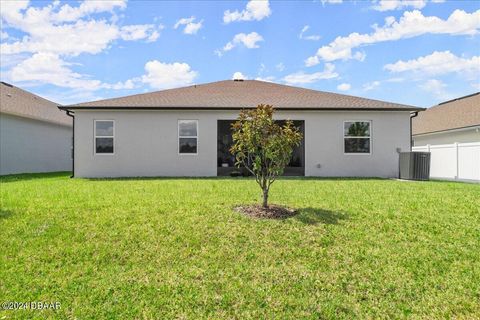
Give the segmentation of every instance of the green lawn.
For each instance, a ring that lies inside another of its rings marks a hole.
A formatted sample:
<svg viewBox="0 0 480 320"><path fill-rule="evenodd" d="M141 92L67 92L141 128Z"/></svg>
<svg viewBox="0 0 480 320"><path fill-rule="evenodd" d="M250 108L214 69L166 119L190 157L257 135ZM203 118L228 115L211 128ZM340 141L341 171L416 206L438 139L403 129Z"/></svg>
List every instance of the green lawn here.
<svg viewBox="0 0 480 320"><path fill-rule="evenodd" d="M235 205L260 202L260 190L252 179L133 179L101 180L69 179L68 174L46 174L1 177L0 246L0 301L34 301L61 302L61 309L56 311L0 310L0 319L20 318L139 319L305 319L408 318L479 318L480 311L480 185L442 182L405 182L375 179L282 179L272 186L271 203L300 208L300 214L287 220L254 220L232 210Z"/></svg>

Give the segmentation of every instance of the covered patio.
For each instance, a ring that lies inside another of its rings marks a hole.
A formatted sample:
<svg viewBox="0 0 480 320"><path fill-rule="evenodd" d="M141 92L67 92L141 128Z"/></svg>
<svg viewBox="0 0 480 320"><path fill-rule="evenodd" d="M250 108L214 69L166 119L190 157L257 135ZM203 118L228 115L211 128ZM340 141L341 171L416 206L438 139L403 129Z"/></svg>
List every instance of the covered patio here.
<svg viewBox="0 0 480 320"><path fill-rule="evenodd" d="M218 120L217 125L217 176L246 175L247 173L245 169L235 167L235 157L231 154L229 150L233 142L232 137L231 126L234 120ZM304 129L304 120L296 120L292 122L297 126L302 134L302 139L301 143L298 147L294 148L290 162L285 169L284 176L305 176L305 170ZM278 123L283 124L286 120L279 120Z"/></svg>

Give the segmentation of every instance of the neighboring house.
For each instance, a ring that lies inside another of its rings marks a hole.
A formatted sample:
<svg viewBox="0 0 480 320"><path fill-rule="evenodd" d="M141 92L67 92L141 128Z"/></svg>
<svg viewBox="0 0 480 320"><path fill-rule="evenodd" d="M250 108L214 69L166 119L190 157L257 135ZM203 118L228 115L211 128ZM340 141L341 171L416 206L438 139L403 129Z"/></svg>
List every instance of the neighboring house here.
<svg viewBox="0 0 480 320"><path fill-rule="evenodd" d="M418 114L418 116L412 119L412 137L414 146L432 145L457 143L480 142L480 92L441 103L435 106L429 108L425 111Z"/></svg>
<svg viewBox="0 0 480 320"><path fill-rule="evenodd" d="M226 175L234 171L234 160L228 150L232 142L230 126L241 108L253 108L262 103L273 105L276 109L276 119L281 120L292 119L305 135L300 147L296 148L286 171L289 175L324 176L357 176L398 177L398 151L410 151L410 113L424 109L404 105L253 80L228 80L174 89L66 106L58 108L74 113L74 177L168 176L207 176Z"/></svg>
<svg viewBox="0 0 480 320"><path fill-rule="evenodd" d="M67 171L71 170L72 119L63 112L59 111L56 104L5 82L1 82L0 93L0 175L20 173Z"/></svg>
<svg viewBox="0 0 480 320"><path fill-rule="evenodd" d="M480 181L480 92L441 103L428 109L412 119L414 151L425 151L431 153L430 178L470 181Z"/></svg>

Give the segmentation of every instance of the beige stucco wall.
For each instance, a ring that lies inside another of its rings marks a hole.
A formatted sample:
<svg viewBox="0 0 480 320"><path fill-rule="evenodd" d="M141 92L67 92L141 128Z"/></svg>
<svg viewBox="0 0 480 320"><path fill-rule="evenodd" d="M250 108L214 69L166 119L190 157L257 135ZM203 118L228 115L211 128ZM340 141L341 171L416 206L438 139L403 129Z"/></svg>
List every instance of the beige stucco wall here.
<svg viewBox="0 0 480 320"><path fill-rule="evenodd" d="M480 142L480 125L478 128L474 128L461 130L449 131L429 134L413 136L414 146L435 145L450 144L455 143L461 143Z"/></svg>
<svg viewBox="0 0 480 320"><path fill-rule="evenodd" d="M19 173L54 172L57 171L70 171L72 162L71 155L72 127L36 120L0 113L0 175Z"/></svg>
<svg viewBox="0 0 480 320"><path fill-rule="evenodd" d="M233 111L105 111L77 110L75 117L75 177L168 176L215 176L217 172L217 120L235 119L237 113ZM409 151L409 112L379 112L324 111L320 112L277 112L277 119L305 120L305 176L355 176L396 177L398 173L398 155L396 150ZM344 155L343 150L343 123L347 120L372 120L372 153L368 155ZM199 124L198 132L199 136L197 155L178 155L177 121L181 119L197 119ZM111 155L94 155L94 120L115 120L115 153Z"/></svg>

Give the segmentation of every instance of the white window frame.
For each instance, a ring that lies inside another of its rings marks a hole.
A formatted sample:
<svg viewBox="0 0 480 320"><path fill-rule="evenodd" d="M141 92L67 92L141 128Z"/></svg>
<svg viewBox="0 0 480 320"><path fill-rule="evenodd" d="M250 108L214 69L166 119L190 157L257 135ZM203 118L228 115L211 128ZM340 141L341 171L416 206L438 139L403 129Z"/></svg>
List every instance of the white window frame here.
<svg viewBox="0 0 480 320"><path fill-rule="evenodd" d="M95 119L93 128L94 132L93 146L94 148L94 155L103 156L108 156L115 155L116 148L115 141L115 120L109 119ZM113 152L111 153L97 153L96 150L96 138L112 138L113 140ZM113 132L112 136L97 136L96 133L96 123L99 122L108 122L106 121L114 123L113 124Z"/></svg>
<svg viewBox="0 0 480 320"><path fill-rule="evenodd" d="M343 150L343 154L346 155L367 155L367 156L372 154L373 144L372 120L344 120L342 126L342 135L343 139L342 140ZM346 136L345 135L345 123L347 123L348 122L368 122L369 124L369 136L358 137ZM370 140L369 147L369 152L367 153L351 152L346 152L345 149L345 139L347 138L368 139Z"/></svg>
<svg viewBox="0 0 480 320"><path fill-rule="evenodd" d="M178 119L177 124L177 149L178 155L183 156L193 156L198 155L199 149L199 123L198 119ZM197 142L196 147L196 153L181 153L180 150L180 139L182 138L196 138ZM180 123L185 121L189 121L188 122L194 121L196 124L196 136L181 136L180 133Z"/></svg>

